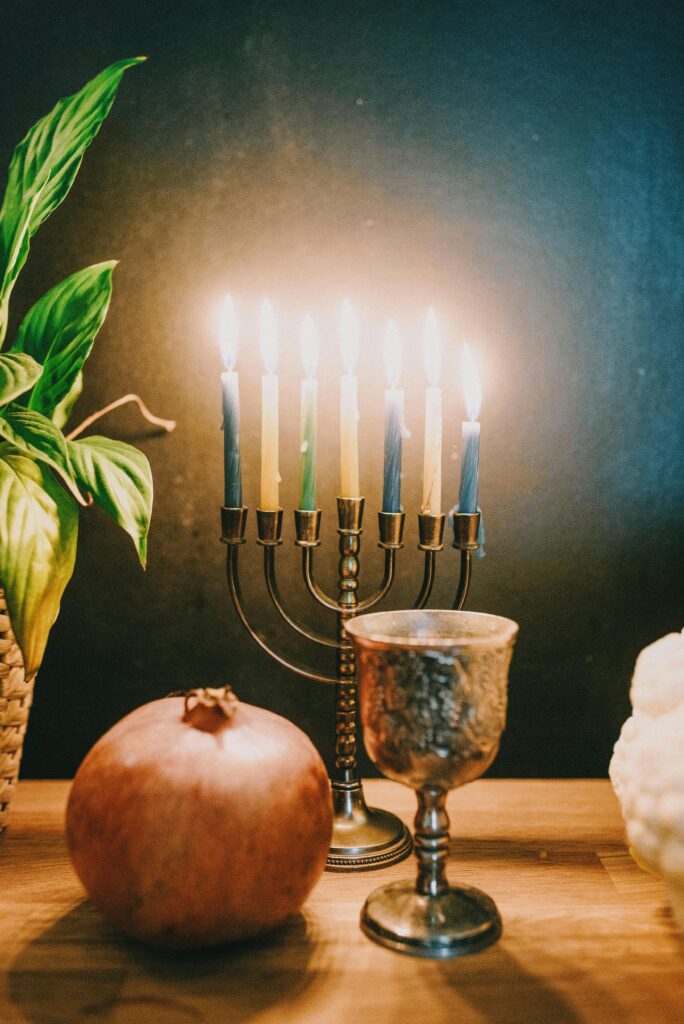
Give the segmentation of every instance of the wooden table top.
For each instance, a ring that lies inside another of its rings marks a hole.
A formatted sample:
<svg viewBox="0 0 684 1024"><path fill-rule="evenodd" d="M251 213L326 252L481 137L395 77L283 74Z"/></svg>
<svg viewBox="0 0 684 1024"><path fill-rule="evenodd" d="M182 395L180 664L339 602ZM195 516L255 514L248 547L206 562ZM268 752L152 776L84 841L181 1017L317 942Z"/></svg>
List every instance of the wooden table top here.
<svg viewBox="0 0 684 1024"><path fill-rule="evenodd" d="M118 936L87 901L68 863L62 825L68 782L21 782L7 833L0 840L0 1022L42 1024L106 1021L110 1024L243 1024L400 1024L415 1020L432 1024L574 1024L581 1022L677 1024L684 1021L684 941L674 929L661 881L637 868L625 849L617 804L607 781L481 780L449 795L453 842L450 878L481 887L496 900L504 920L504 935L496 945L478 954L449 961L422 960L388 951L368 941L358 929L358 915L367 892L388 880L413 875L412 860L379 871L353 875L324 874L301 914L277 933L245 947L172 955L154 952ZM400 786L374 779L365 785L368 802L395 811L410 823L414 812L414 794Z"/></svg>

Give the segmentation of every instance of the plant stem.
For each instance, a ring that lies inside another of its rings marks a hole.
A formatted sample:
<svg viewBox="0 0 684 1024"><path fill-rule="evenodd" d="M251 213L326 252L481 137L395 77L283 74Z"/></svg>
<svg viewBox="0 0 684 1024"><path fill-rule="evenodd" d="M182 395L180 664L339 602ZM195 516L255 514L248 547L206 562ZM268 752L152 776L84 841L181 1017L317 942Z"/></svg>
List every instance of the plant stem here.
<svg viewBox="0 0 684 1024"><path fill-rule="evenodd" d="M163 419L152 414L148 409L140 396L131 393L123 396L107 405L89 416L66 436L66 440L73 440L100 418L119 407L134 401L138 406L143 417L152 424L161 427L168 432L172 432L176 426L176 421Z"/></svg>

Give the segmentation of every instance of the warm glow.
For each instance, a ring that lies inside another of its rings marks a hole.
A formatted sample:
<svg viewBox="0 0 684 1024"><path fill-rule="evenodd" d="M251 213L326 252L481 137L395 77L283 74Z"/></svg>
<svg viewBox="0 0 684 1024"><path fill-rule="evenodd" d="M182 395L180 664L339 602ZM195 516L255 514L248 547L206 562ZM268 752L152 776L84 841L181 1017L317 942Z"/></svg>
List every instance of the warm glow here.
<svg viewBox="0 0 684 1024"><path fill-rule="evenodd" d="M345 299L342 306L339 322L340 351L343 369L345 374L354 374L357 365L359 352L359 329L356 314L349 300Z"/></svg>
<svg viewBox="0 0 684 1024"><path fill-rule="evenodd" d="M317 328L312 316L307 313L303 318L301 326L300 337L300 347L302 364L305 374L309 378L314 378L317 372L319 356L319 345Z"/></svg>
<svg viewBox="0 0 684 1024"><path fill-rule="evenodd" d="M462 373L464 401L468 418L472 421L477 421L479 418L482 400L482 392L480 376L474 356L469 346L464 342L462 353Z"/></svg>
<svg viewBox="0 0 684 1024"><path fill-rule="evenodd" d="M219 317L219 344L221 356L225 369L229 371L234 370L237 358L238 338L238 325L237 316L233 300L230 294L226 294L222 304Z"/></svg>
<svg viewBox="0 0 684 1024"><path fill-rule="evenodd" d="M264 299L261 303L259 315L259 339L261 356L264 369L267 374L275 374L278 363L278 330L273 307L269 300Z"/></svg>
<svg viewBox="0 0 684 1024"><path fill-rule="evenodd" d="M439 385L442 366L442 342L439 328L434 310L430 309L427 314L423 334L423 354L425 373L429 385L435 387Z"/></svg>
<svg viewBox="0 0 684 1024"><path fill-rule="evenodd" d="M401 374L402 360L402 346L400 334L394 321L389 321L385 330L383 357L387 387L394 389L398 387Z"/></svg>

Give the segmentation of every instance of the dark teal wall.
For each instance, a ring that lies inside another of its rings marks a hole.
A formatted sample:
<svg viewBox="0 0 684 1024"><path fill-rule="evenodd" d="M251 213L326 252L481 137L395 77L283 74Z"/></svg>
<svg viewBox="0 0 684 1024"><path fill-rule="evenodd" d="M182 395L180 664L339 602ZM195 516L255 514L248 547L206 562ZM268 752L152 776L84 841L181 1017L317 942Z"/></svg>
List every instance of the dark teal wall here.
<svg viewBox="0 0 684 1024"><path fill-rule="evenodd" d="M332 748L331 692L278 671L241 634L224 592L223 548L217 541L221 482L218 371L209 312L227 287L251 317L258 296L270 294L286 325L283 382L283 498L289 511L296 497L298 364L291 326L303 307L320 316L326 335L339 297L349 293L362 311L366 331L362 392L363 478L369 504L366 566L377 577L374 519L381 483L379 324L393 315L411 339L425 306L434 304L450 328L451 348L466 333L485 364L481 492L488 528L488 555L478 566L470 606L513 616L522 626L512 669L509 729L495 772L524 775L602 775L628 705L629 676L640 647L682 624L682 299L684 288L682 220L682 7L664 3L271 3L23 3L2 10L0 156L6 166L13 145L37 117L108 62L143 51L150 63L128 74L110 118L86 159L74 192L38 235L14 304L15 317L55 281L88 262L119 257L112 310L88 367L87 389L76 410L83 416L126 391L138 390L155 410L180 422L171 438L147 436L132 411L112 416L106 428L142 445L153 465L157 491L148 573L140 574L128 541L97 511L84 517L77 568L40 673L24 763L25 775L69 775L96 737L119 716L145 700L188 685L232 681L241 696L294 718L329 756ZM413 515L420 497L423 382L418 353L407 354L407 410L414 437L406 445L405 501L411 526L394 603L410 602L420 570ZM336 354L330 341L322 365L325 545L319 558L331 583L335 561L332 511L336 485ZM254 507L258 477L258 359L247 343L241 355L247 500ZM252 544L245 553L248 598L263 622L269 617ZM309 614L290 543L281 552L288 593L299 615ZM456 440L461 407L455 377L445 381L449 438ZM435 603L448 602L455 563L446 551ZM454 500L458 466L445 456L445 492ZM276 625L275 637L291 653L302 653Z"/></svg>

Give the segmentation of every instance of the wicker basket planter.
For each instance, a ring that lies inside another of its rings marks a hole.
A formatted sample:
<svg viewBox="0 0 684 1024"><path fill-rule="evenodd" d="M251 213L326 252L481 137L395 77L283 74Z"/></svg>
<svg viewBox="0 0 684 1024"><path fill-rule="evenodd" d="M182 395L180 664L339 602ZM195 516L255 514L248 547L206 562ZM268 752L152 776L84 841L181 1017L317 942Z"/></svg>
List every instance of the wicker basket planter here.
<svg viewBox="0 0 684 1024"><path fill-rule="evenodd" d="M0 835L7 825L12 794L17 782L23 745L33 693L34 675L28 680L25 676L22 655L14 637L3 592L0 588Z"/></svg>

